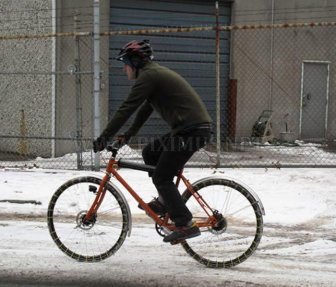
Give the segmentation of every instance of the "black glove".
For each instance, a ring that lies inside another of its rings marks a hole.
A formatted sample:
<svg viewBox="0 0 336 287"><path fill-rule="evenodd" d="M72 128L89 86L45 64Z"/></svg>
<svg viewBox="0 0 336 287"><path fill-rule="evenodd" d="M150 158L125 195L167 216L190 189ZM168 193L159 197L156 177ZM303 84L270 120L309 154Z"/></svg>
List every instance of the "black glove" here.
<svg viewBox="0 0 336 287"><path fill-rule="evenodd" d="M117 136L117 139L121 145L127 144L129 141L131 137L127 132L123 134Z"/></svg>
<svg viewBox="0 0 336 287"><path fill-rule="evenodd" d="M103 137L98 137L97 139L93 141L93 149L94 153L100 152L101 151L105 149L107 145L107 142L105 138Z"/></svg>

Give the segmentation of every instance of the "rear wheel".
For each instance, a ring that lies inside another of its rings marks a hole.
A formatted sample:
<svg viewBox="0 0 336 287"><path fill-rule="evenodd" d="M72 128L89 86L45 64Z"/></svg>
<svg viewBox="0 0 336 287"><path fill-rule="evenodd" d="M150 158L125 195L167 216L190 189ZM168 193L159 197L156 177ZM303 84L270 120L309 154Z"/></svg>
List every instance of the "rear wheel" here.
<svg viewBox="0 0 336 287"><path fill-rule="evenodd" d="M216 219L217 223L211 227L201 227L201 236L182 242L183 249L196 260L209 267L220 268L228 268L236 265L242 262L252 255L258 246L262 236L263 228L263 223L262 212L258 203L247 189L234 181L221 178L206 179L192 186L194 190L198 193L212 209L213 215ZM206 221L209 217L191 193L187 190L182 194L187 206L192 213L195 221Z"/></svg>
<svg viewBox="0 0 336 287"><path fill-rule="evenodd" d="M100 261L114 254L120 247L124 241L128 231L128 214L126 205L122 198L119 194L112 186L108 185L104 199L96 214L89 220L83 220L95 199L101 180L94 177L81 177L69 181L62 185L54 194L49 204L48 211L48 227L52 238L59 248L66 254L75 260L91 262Z"/></svg>

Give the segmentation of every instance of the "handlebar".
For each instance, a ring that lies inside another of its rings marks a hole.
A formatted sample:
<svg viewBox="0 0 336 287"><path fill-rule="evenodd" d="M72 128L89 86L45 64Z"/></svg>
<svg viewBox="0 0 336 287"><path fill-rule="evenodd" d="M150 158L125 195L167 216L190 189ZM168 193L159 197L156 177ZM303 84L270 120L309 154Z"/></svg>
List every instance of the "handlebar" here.
<svg viewBox="0 0 336 287"><path fill-rule="evenodd" d="M110 152L112 152L113 157L115 157L117 154L119 149L125 145L125 142L119 139L115 140L111 143L111 144L106 147L106 150Z"/></svg>

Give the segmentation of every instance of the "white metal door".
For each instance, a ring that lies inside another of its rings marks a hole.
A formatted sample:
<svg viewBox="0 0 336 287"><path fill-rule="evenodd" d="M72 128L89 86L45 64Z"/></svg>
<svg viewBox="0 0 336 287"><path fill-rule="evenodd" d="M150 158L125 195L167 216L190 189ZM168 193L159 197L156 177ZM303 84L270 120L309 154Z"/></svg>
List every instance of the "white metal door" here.
<svg viewBox="0 0 336 287"><path fill-rule="evenodd" d="M329 62L321 62L307 61L303 63L302 72L301 102L300 138L304 140L317 140L324 139L325 137L327 125L328 98L329 82Z"/></svg>

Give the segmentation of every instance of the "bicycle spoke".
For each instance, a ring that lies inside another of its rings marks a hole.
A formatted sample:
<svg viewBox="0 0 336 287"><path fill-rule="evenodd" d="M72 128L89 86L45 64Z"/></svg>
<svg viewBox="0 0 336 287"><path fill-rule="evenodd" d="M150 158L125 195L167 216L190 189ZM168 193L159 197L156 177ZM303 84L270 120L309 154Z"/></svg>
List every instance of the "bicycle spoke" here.
<svg viewBox="0 0 336 287"><path fill-rule="evenodd" d="M242 210L250 209L251 208L251 204L247 204L247 205L232 213L225 214L228 216L232 216L239 213L240 212L244 211Z"/></svg>
<svg viewBox="0 0 336 287"><path fill-rule="evenodd" d="M222 209L219 211L225 211L223 212L224 216L227 212L227 211L229 204L232 193L231 189L227 194L226 200L225 201L223 205L224 205Z"/></svg>

